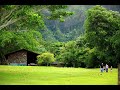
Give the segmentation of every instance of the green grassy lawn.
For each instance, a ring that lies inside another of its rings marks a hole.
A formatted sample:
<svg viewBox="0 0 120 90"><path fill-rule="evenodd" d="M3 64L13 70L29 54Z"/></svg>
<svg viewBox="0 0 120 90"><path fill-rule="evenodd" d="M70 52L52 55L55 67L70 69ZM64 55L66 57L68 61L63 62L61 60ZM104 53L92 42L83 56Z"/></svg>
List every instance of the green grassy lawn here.
<svg viewBox="0 0 120 90"><path fill-rule="evenodd" d="M0 65L0 85L117 85L118 83L118 69L115 68L114 67L112 72L105 73L107 72L103 72L101 76L100 69L98 68L94 69L78 68L70 68L56 67L34 66L10 66Z"/></svg>

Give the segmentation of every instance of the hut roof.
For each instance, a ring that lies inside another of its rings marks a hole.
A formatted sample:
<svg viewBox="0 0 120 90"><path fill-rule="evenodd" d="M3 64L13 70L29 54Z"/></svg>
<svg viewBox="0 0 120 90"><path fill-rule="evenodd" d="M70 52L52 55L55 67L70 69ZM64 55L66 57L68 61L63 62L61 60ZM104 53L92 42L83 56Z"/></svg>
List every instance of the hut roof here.
<svg viewBox="0 0 120 90"><path fill-rule="evenodd" d="M37 54L41 54L35 51L32 51L24 49L20 49L15 51L5 54L8 55L21 51L25 51Z"/></svg>

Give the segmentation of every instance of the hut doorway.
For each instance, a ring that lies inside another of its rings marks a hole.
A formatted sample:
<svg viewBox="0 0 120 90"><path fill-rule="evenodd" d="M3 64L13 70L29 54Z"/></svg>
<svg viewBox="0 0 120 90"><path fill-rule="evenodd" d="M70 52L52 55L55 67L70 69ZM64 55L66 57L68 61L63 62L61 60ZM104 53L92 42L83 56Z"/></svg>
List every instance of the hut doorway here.
<svg viewBox="0 0 120 90"><path fill-rule="evenodd" d="M36 58L38 54L30 52L27 52L27 65L31 64L32 63L37 64L37 58Z"/></svg>

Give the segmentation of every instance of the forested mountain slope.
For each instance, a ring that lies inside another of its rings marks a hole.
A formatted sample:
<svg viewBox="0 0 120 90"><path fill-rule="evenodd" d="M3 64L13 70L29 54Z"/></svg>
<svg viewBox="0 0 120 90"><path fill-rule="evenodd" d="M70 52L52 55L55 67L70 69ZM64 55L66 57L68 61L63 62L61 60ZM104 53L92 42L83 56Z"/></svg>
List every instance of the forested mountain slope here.
<svg viewBox="0 0 120 90"><path fill-rule="evenodd" d="M86 11L90 8L96 5L68 5L67 11L68 10L74 12L74 14L69 17L65 18L65 21L64 22L60 22L57 20L49 20L45 19L45 21L47 28L46 30L40 30L40 31L42 34L44 39L48 41L54 42L58 41L63 42L67 41L74 40L78 37L84 33L84 29L83 26L86 16ZM108 9L109 10L111 10L120 12L120 5L101 5L104 7ZM49 13L45 12L46 13L48 14Z"/></svg>

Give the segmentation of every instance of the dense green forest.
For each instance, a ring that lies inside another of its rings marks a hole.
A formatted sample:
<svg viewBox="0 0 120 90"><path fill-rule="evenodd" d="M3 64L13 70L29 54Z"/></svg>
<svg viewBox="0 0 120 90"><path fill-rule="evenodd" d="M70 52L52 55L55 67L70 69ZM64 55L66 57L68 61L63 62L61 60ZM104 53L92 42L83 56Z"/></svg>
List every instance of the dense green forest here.
<svg viewBox="0 0 120 90"><path fill-rule="evenodd" d="M84 29L83 24L84 26L84 22L86 18L86 11L90 8L96 5L68 5L68 6L67 10L70 11L74 12L74 15L72 15L68 17L66 17L64 22L62 22L62 23L57 20L45 20L45 22L47 26L48 30L44 31L41 31L40 29L41 34L42 32L43 37L46 41L50 41L48 40L52 41L53 39L53 42L58 42L56 41L64 42L72 40L74 40L82 34L83 34L85 30ZM120 12L120 5L101 5L104 7L108 9L109 10L117 11ZM50 35L47 35L48 34Z"/></svg>
<svg viewBox="0 0 120 90"><path fill-rule="evenodd" d="M33 51L35 51L41 54L38 59L40 60L39 63L42 64L44 60L44 58L51 60L47 65L53 61L63 62L65 66L70 67L86 67L88 68L99 67L99 64L103 62L113 66L113 67L117 67L118 61L119 60L120 60L120 28L120 5L65 5L12 5L1 5L0 8L0 19L1 17L0 24L0 63L3 64L7 64L5 57L6 54L12 51L15 51L21 49L27 49ZM49 57L53 58L49 59Z"/></svg>

